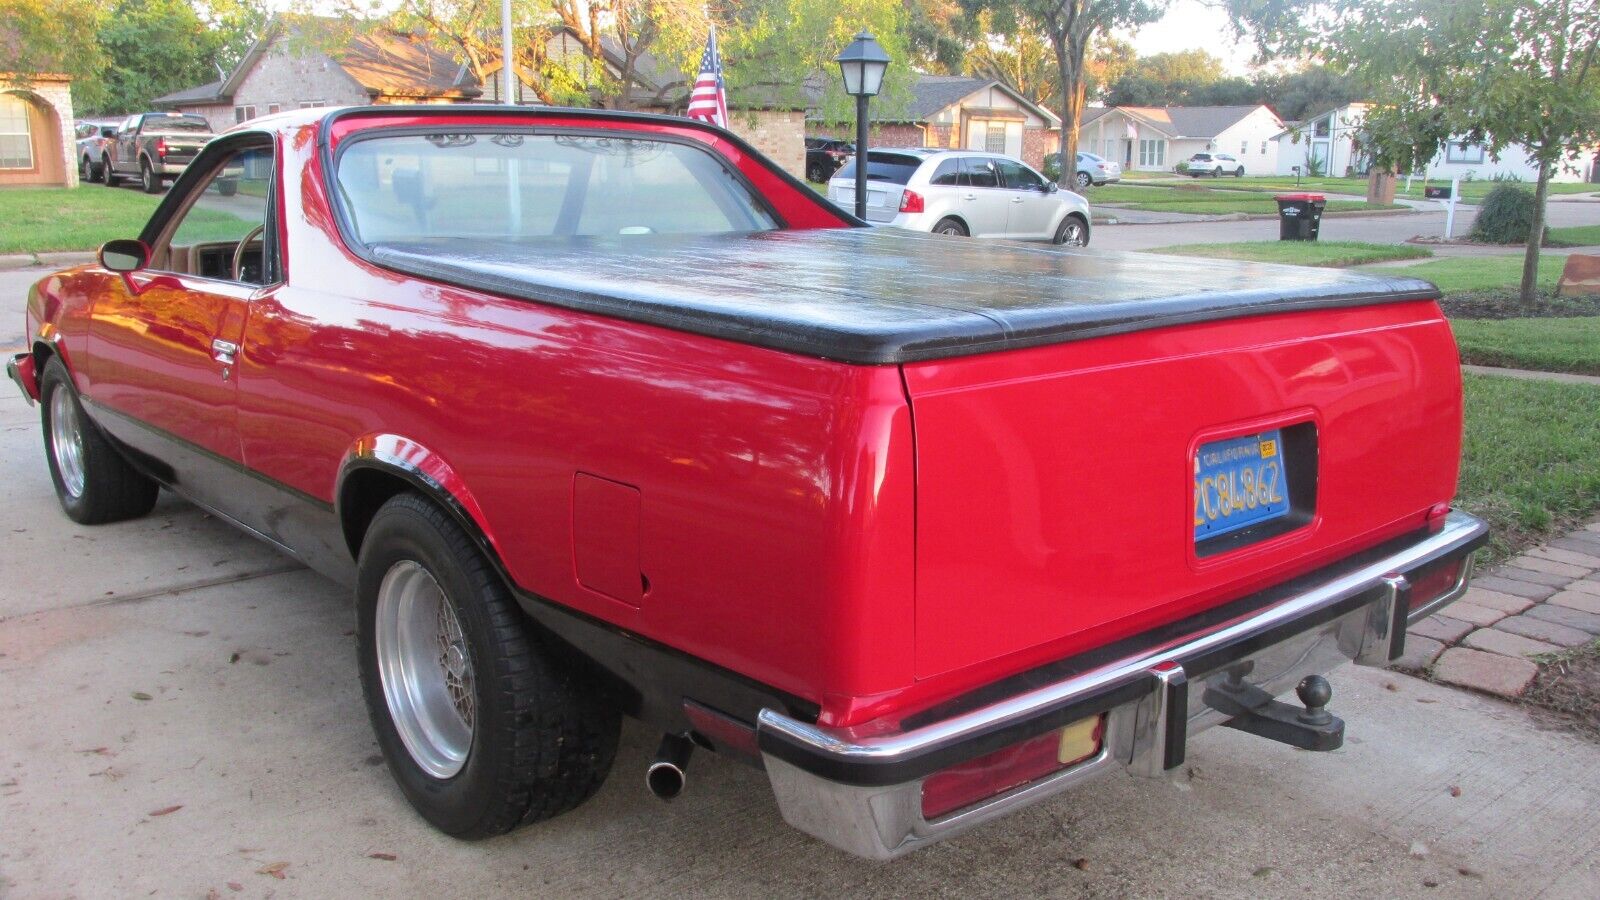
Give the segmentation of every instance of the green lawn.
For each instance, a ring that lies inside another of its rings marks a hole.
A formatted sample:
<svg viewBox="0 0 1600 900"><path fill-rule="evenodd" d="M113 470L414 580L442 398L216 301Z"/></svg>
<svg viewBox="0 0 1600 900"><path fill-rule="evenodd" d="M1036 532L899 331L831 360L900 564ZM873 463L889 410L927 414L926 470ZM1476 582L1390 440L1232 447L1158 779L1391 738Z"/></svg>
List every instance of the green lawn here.
<svg viewBox="0 0 1600 900"><path fill-rule="evenodd" d="M1549 241L1557 245L1574 247L1583 246L1600 245L1600 225L1591 225L1548 229Z"/></svg>
<svg viewBox="0 0 1600 900"><path fill-rule="evenodd" d="M1235 183L1225 179L1218 188L1201 182L1157 186L1111 185L1089 189L1087 196L1092 204L1147 211L1201 214L1277 214L1277 204L1272 198L1228 189ZM1393 205L1367 204L1363 201L1335 200L1327 203L1326 211L1345 211L1401 208Z"/></svg>
<svg viewBox="0 0 1600 900"><path fill-rule="evenodd" d="M1223 179L1207 182L1223 189L1270 192L1293 191L1305 191L1365 195L1367 186L1366 178L1340 178L1328 177L1302 178L1299 187L1292 176L1251 176L1241 179ZM1461 182L1461 200L1476 203L1499 183L1485 180ZM1411 199L1424 199L1424 187L1450 183L1447 181L1414 179L1409 194L1405 189L1405 178L1398 178L1396 196ZM1600 191L1600 185L1576 183L1557 183L1549 185L1550 195L1580 194ZM1524 186L1531 191L1534 185L1526 182Z"/></svg>
<svg viewBox="0 0 1600 900"><path fill-rule="evenodd" d="M108 239L136 237L162 197L126 189L108 189L102 186L86 185L76 189L50 188L0 188L0 253L17 253L62 250L92 250Z"/></svg>
<svg viewBox="0 0 1600 900"><path fill-rule="evenodd" d="M1497 320L1459 319L1452 322L1464 363L1482 365L1595 375L1600 375L1600 317L1575 317L1571 318L1530 318ZM1600 406L1590 411L1592 417L1600 418Z"/></svg>
<svg viewBox="0 0 1600 900"><path fill-rule="evenodd" d="M1515 255L1483 257L1457 257L1438 259L1411 266L1378 268L1366 270L1371 274L1390 276L1406 276L1420 278L1433 282L1446 294L1494 290L1514 290L1520 285L1523 256ZM1541 288L1554 289L1564 265L1564 258L1558 255L1546 254L1540 259L1538 283Z"/></svg>
<svg viewBox="0 0 1600 900"><path fill-rule="evenodd" d="M1432 257L1432 251L1420 246L1400 244L1378 244L1349 241L1251 241L1231 243L1176 245L1148 251L1155 253L1326 267L1339 267L1377 262Z"/></svg>
<svg viewBox="0 0 1600 900"><path fill-rule="evenodd" d="M1505 558L1520 548L1559 531L1600 508L1600 414L1600 387L1464 375L1466 411L1463 460L1458 499L1460 507L1486 519L1494 529L1489 555L1491 561Z"/></svg>

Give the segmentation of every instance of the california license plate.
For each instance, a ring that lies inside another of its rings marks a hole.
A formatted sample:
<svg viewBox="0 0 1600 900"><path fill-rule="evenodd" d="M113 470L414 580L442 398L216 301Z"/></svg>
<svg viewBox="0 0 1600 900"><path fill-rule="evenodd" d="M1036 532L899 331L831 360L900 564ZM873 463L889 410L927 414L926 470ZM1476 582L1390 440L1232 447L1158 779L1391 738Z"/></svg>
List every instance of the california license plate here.
<svg viewBox="0 0 1600 900"><path fill-rule="evenodd" d="M1194 539L1198 541L1235 531L1284 516L1291 510L1286 476L1281 431L1274 430L1201 445L1194 461Z"/></svg>

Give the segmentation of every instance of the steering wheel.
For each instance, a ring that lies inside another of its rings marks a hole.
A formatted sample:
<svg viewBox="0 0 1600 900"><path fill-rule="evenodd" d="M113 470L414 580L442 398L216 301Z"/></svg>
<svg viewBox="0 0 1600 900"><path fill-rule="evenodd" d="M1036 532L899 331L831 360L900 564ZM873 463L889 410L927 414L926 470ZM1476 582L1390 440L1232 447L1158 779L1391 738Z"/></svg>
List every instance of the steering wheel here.
<svg viewBox="0 0 1600 900"><path fill-rule="evenodd" d="M233 281L242 281L241 272L245 251L249 244L263 233L265 224L254 227L238 244L233 254L231 262L231 275Z"/></svg>

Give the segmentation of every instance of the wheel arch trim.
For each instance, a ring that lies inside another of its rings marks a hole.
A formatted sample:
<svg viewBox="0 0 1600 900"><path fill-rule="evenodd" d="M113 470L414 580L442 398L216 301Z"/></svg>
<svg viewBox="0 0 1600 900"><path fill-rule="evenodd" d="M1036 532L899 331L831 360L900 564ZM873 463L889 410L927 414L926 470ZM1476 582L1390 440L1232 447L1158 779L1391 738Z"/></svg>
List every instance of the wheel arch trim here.
<svg viewBox="0 0 1600 900"><path fill-rule="evenodd" d="M358 508L356 491L364 473L378 473L397 478L446 509L490 557L499 565L502 558L485 514L459 474L437 453L417 441L391 433L374 433L358 439L348 452L340 466L334 497L335 512L353 558L358 557L366 526L375 510Z"/></svg>

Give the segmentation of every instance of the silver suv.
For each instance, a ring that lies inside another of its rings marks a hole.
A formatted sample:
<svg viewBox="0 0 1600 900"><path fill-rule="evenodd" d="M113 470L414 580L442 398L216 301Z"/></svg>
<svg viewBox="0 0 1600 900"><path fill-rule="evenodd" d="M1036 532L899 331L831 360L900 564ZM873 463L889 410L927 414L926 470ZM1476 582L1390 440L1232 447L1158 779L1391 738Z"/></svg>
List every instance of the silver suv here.
<svg viewBox="0 0 1600 900"><path fill-rule="evenodd" d="M1075 192L1063 191L1032 169L1011 157L977 152L918 148L869 151L867 163L867 219L871 223L949 235L1043 241L1079 247L1089 244L1091 216L1088 202ZM853 157L828 181L828 199L847 210L854 210L856 163Z"/></svg>

